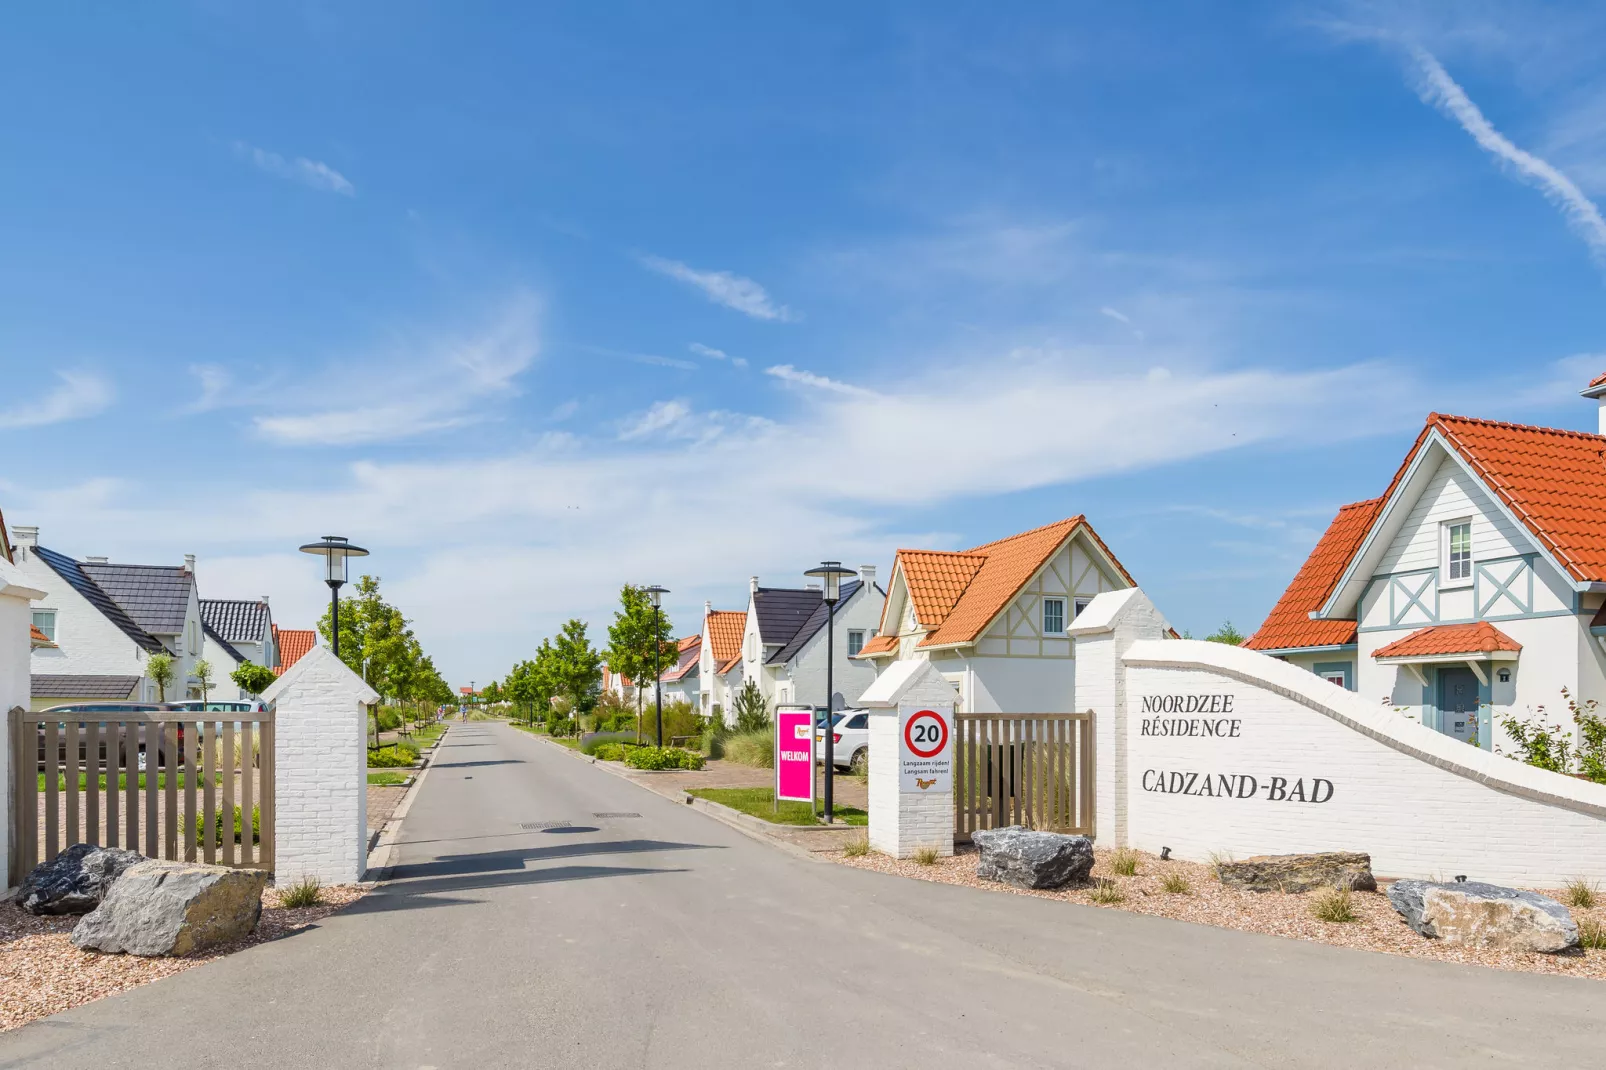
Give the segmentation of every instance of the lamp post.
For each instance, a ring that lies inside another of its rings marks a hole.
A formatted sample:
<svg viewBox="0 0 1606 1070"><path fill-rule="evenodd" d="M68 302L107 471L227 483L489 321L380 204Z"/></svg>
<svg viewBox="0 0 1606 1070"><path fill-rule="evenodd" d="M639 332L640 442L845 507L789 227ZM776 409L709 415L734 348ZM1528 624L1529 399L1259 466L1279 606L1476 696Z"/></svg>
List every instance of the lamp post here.
<svg viewBox="0 0 1606 1070"><path fill-rule="evenodd" d="M661 611L661 600L663 595L669 593L668 589L656 585L646 588L654 609L654 623L652 636L653 652L653 671L655 682L655 701L657 728L657 747L662 750L663 744L661 677L659 666L661 654L661 644L659 638Z"/></svg>
<svg viewBox="0 0 1606 1070"><path fill-rule="evenodd" d="M369 556L366 549L351 544L344 536L324 536L320 541L299 546L301 552L326 557L325 580L331 591L331 647L334 654L339 657L339 622L338 591L347 581L347 558Z"/></svg>
<svg viewBox="0 0 1606 1070"><path fill-rule="evenodd" d="M854 571L843 567L839 561L824 561L817 568L806 571L805 576L822 579L822 599L827 606L828 620L826 691L827 715L824 730L825 760L824 799L824 816L826 823L834 823L834 733L834 684L833 680L834 658L834 608L840 597L840 585L842 577L855 575Z"/></svg>

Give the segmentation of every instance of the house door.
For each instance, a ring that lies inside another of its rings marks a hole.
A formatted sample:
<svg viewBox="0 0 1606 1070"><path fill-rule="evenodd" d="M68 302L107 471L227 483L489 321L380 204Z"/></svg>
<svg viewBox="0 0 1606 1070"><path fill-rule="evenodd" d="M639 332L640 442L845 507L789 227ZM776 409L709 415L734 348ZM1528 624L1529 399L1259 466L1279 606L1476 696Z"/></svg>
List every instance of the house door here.
<svg viewBox="0 0 1606 1070"><path fill-rule="evenodd" d="M1439 668L1438 677L1440 731L1462 741L1470 741L1477 736L1479 712L1479 681L1469 668Z"/></svg>

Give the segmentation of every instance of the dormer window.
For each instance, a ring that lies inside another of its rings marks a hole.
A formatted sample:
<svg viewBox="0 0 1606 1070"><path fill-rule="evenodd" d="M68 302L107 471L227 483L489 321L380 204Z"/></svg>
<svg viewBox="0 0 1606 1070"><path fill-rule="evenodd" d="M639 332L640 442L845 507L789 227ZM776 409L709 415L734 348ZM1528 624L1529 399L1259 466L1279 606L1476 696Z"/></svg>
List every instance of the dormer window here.
<svg viewBox="0 0 1606 1070"><path fill-rule="evenodd" d="M1469 519L1449 522L1443 525L1442 546L1441 585L1463 585L1472 582L1472 523Z"/></svg>

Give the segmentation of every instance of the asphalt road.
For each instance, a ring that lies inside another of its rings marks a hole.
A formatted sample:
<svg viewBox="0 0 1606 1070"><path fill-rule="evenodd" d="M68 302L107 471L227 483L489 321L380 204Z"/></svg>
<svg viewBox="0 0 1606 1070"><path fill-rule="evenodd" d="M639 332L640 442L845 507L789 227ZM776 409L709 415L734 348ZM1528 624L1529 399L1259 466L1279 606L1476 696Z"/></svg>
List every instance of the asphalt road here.
<svg viewBox="0 0 1606 1070"><path fill-rule="evenodd" d="M1606 988L1597 982L1508 973L1338 949L1045 900L906 880L796 858L496 723L454 725L405 822L393 882L316 928L0 1036L0 1066L96 1067L831 1067L1248 1066L1577 1067L1601 1065Z"/></svg>

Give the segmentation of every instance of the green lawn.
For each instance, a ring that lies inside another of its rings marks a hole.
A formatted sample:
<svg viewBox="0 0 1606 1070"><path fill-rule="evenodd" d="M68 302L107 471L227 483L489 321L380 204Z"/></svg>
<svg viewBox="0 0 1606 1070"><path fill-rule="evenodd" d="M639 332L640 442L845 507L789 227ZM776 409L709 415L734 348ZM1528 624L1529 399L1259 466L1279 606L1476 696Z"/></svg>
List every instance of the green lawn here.
<svg viewBox="0 0 1606 1070"><path fill-rule="evenodd" d="M410 775L392 770L372 771L367 774L367 782L369 786L406 786Z"/></svg>
<svg viewBox="0 0 1606 1070"><path fill-rule="evenodd" d="M788 801L781 802L777 813L772 787L758 788L711 788L693 789L688 792L692 796L719 803L771 823L807 826L821 823L819 818L807 803ZM848 826L867 826L868 812L854 807L836 805L833 809L837 822Z"/></svg>
<svg viewBox="0 0 1606 1070"><path fill-rule="evenodd" d="M78 777L78 787L80 791L87 791L89 779L87 772L79 772ZM65 791L67 786L66 773L57 774L57 789ZM103 791L107 788L107 776L103 773L97 776L97 789ZM117 778L117 790L122 791L127 788L127 775L119 774ZM167 781L167 774L163 772L157 774L157 788L165 789ZM42 793L46 788L46 774L38 773L38 791ZM147 775L141 772L137 778L137 789L142 790L146 787ZM185 775L181 772L177 774L175 787L182 789L185 783ZM214 783L221 784L223 775L217 772L214 776ZM198 785L202 782L198 773Z"/></svg>

